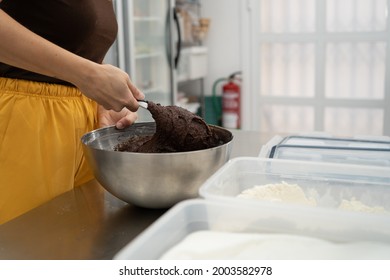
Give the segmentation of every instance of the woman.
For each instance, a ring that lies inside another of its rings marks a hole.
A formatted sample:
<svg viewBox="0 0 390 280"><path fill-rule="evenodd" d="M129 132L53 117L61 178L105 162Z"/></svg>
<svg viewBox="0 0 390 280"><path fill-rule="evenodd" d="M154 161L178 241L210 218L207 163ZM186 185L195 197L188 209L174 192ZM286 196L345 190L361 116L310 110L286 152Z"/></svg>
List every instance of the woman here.
<svg viewBox="0 0 390 280"><path fill-rule="evenodd" d="M92 179L92 175L84 159L80 139L83 134L98 127L115 124L120 129L135 122L138 106L136 99L143 99L144 95L133 85L128 75L114 66L102 64L103 58L116 38L117 26L112 1L108 0L0 0L0 189L0 224L16 217L56 196Z"/></svg>

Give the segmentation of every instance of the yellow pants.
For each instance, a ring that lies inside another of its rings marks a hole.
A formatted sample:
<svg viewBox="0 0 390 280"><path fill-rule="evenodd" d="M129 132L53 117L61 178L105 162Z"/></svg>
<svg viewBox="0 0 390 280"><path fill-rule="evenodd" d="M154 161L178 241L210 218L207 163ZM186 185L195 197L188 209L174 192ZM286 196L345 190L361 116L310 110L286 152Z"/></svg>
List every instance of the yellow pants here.
<svg viewBox="0 0 390 280"><path fill-rule="evenodd" d="M66 86L12 79L0 78L0 224L12 219L49 200L71 189L92 179L92 174L85 160L80 139L83 134L96 128L97 118L96 103L84 96L78 89Z"/></svg>

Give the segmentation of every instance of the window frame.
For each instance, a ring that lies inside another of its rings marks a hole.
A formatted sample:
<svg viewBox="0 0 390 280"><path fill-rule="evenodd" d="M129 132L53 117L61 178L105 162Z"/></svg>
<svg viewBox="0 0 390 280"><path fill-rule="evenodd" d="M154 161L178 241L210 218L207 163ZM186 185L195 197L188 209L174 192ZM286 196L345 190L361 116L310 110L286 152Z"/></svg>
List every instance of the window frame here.
<svg viewBox="0 0 390 280"><path fill-rule="evenodd" d="M311 106L314 110L314 131L324 131L325 119L325 109L329 107L358 108L380 109L383 110L383 126L382 131L383 135L390 135L390 16L387 17L386 31L360 32L326 32L326 0L316 0L316 4L315 8L316 16L315 22L316 28L316 32L298 33L261 33L258 27L259 17L259 0L246 0L242 2L241 12L242 20L242 27L241 40L243 44L242 60L244 79L242 91L242 111L243 129L254 130L261 130L259 122L261 112L259 104ZM365 99L331 98L325 96L326 62L326 44L329 42L333 43L344 42L384 42L386 46L385 78L384 93L384 99ZM309 42L315 44L315 88L314 97L282 97L259 95L259 81L259 46L263 43L304 43ZM390 0L387 0L387 5L390 10Z"/></svg>

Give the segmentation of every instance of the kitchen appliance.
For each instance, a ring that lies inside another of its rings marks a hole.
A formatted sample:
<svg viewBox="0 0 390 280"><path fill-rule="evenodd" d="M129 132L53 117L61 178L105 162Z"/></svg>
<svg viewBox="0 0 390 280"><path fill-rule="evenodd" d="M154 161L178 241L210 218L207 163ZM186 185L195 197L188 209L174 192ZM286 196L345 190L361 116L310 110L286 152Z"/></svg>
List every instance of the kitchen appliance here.
<svg viewBox="0 0 390 280"><path fill-rule="evenodd" d="M181 41L179 21L174 8L174 0L163 0L159 1L151 0L116 0L114 3L118 24L118 34L116 42L109 51L105 59L105 63L109 63L117 66L128 73L136 86L145 94L147 99L163 105L174 105L177 98L177 88L176 69L178 65L180 57ZM154 121L148 111L138 110L138 122Z"/></svg>
<svg viewBox="0 0 390 280"><path fill-rule="evenodd" d="M184 86L188 81L201 80L207 73L207 47L189 44L185 41L189 35L185 31L185 25L183 19L183 8L189 6L182 4L180 10L175 5L175 0L116 0L114 2L118 24L118 34L116 42L111 48L105 58L105 63L116 65L128 73L136 86L145 94L147 99L163 105L177 105L188 109L192 108L189 103L187 96L178 93L179 83ZM149 112L145 111L138 111L138 122L148 122L153 120ZM191 110L196 114L198 110ZM203 92L197 94L202 96Z"/></svg>

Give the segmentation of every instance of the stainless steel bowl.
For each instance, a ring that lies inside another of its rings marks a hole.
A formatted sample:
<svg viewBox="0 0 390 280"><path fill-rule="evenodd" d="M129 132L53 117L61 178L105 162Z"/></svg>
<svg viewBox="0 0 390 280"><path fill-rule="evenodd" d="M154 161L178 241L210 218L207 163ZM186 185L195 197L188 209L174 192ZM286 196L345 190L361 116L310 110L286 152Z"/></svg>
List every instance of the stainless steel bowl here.
<svg viewBox="0 0 390 280"><path fill-rule="evenodd" d="M229 160L233 136L229 130L216 126L211 127L229 139L226 143L220 146L208 149L188 152L168 153L138 153L113 151L116 145L135 135L152 135L155 131L155 122L148 123L136 123L125 129L119 130L114 127L108 127L91 131L82 137L84 152L97 180L110 193L122 200L135 205L147 208L167 208L182 200L197 197L199 187L217 170Z"/></svg>

